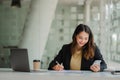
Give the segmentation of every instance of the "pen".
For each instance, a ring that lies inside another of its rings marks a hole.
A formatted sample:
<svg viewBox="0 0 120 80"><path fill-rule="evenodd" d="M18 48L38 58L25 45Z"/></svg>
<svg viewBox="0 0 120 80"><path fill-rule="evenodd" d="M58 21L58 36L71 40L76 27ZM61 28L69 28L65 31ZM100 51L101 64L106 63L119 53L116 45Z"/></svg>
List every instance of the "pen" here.
<svg viewBox="0 0 120 80"><path fill-rule="evenodd" d="M59 65L60 65L58 61L55 62Z"/></svg>
<svg viewBox="0 0 120 80"><path fill-rule="evenodd" d="M57 61L56 60L57 65L59 65L63 66L62 62L61 64Z"/></svg>
<svg viewBox="0 0 120 80"><path fill-rule="evenodd" d="M64 67L62 63L60 64L57 60L56 62L58 66L60 71L64 69Z"/></svg>

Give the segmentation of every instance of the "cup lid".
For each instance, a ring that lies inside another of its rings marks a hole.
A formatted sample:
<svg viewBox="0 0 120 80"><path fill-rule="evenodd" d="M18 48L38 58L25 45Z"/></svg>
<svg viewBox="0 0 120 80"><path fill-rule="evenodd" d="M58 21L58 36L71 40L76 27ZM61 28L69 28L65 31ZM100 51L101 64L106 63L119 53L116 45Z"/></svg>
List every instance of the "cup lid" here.
<svg viewBox="0 0 120 80"><path fill-rule="evenodd" d="M40 60L33 60L33 62L40 62Z"/></svg>

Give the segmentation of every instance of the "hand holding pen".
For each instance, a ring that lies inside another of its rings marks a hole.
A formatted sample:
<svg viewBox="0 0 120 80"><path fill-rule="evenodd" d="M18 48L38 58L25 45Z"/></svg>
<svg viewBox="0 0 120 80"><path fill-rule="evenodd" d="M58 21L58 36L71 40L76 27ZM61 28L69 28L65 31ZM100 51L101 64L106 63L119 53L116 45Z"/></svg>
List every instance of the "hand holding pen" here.
<svg viewBox="0 0 120 80"><path fill-rule="evenodd" d="M64 67L63 65L58 63L58 61L56 61L57 64L52 68L57 71L61 71L65 68Z"/></svg>

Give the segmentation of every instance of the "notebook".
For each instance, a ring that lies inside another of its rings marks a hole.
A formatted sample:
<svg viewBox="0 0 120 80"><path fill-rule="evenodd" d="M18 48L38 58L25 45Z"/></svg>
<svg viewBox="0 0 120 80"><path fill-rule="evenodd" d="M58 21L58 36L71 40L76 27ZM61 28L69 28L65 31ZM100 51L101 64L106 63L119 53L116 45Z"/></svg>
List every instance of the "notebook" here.
<svg viewBox="0 0 120 80"><path fill-rule="evenodd" d="M30 70L29 64L28 53L27 49L16 48L12 48L11 50L10 48L10 60L11 68L15 71L28 72L44 72L49 71L44 69L36 70Z"/></svg>

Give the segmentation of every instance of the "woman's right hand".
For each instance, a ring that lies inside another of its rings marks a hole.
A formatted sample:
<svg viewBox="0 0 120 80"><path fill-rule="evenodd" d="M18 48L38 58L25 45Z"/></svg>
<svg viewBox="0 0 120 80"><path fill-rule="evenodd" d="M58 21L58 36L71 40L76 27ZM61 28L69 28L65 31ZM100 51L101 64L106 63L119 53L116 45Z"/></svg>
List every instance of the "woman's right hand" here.
<svg viewBox="0 0 120 80"><path fill-rule="evenodd" d="M62 64L58 64L54 66L53 69L57 71L61 71L64 70L64 66Z"/></svg>

